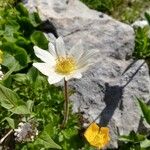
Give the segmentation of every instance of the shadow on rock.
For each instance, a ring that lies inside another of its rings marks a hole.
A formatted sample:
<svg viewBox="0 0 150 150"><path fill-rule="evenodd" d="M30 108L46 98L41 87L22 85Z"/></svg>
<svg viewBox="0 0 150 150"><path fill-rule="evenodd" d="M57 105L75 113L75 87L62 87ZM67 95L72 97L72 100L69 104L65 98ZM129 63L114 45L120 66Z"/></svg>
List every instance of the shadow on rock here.
<svg viewBox="0 0 150 150"><path fill-rule="evenodd" d="M97 118L97 119L100 118L100 122L99 120L100 125L104 126L108 126L107 125L111 119L113 115L115 110L117 109L115 108L119 108L122 112L123 110L123 92L127 85L132 81L135 76L139 71L141 68L145 63L145 61L143 62L139 65L138 65L137 69L133 72L132 73L129 77L128 75L128 81L124 80L124 73L128 71L137 61L135 61L130 65L129 66L122 75L121 80L125 81L123 85L109 85L107 82L105 85L104 101L106 105L106 107L105 107Z"/></svg>
<svg viewBox="0 0 150 150"><path fill-rule="evenodd" d="M116 108L119 107L119 109L123 110L122 99L123 92L123 88L117 85L113 86L110 86L108 83L105 85L106 87L104 101L106 105L106 106L103 110L99 116L100 116L100 122L99 120L100 125L104 126L108 126L107 125L111 119L113 115Z"/></svg>

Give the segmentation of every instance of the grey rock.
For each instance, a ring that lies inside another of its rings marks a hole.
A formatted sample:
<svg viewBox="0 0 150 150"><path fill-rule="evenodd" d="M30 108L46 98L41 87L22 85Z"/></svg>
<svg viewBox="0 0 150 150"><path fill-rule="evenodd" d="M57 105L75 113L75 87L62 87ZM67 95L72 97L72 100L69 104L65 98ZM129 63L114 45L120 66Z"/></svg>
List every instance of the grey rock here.
<svg viewBox="0 0 150 150"><path fill-rule="evenodd" d="M68 48L69 48L73 45L80 39L82 39L85 50L98 50L99 52L95 58L98 62L89 68L90 69L83 74L83 78L79 80L70 80L70 87L76 91L70 98L73 104L73 111L82 113L85 121L83 125L87 126L90 122L95 121L103 126L107 125L110 127L111 141L109 147L114 148L118 147L117 142L118 135L127 134L132 130L137 131L142 127L139 125L141 118L139 109L137 105L136 97L143 97L147 101L149 100L150 88L150 83L148 67L143 60L134 61L132 58L132 54L134 49L134 32L132 27L117 21L110 17L102 13L90 9L78 0L42 0L38 1L32 0L28 1L26 4L30 11L38 10L43 20L49 19L55 26L59 35L63 36Z"/></svg>

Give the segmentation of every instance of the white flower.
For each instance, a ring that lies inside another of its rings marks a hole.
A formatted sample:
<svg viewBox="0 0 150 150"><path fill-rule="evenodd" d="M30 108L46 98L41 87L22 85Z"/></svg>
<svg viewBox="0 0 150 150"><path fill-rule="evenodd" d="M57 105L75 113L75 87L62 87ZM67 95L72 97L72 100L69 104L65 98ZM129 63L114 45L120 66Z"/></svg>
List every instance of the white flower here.
<svg viewBox="0 0 150 150"><path fill-rule="evenodd" d="M35 55L43 61L43 63L33 63L33 66L37 68L40 72L47 76L48 76L48 82L51 84L57 83L58 82L64 78L65 78L66 81L72 78L78 78L78 79L82 77L82 75L81 73L87 70L90 64L91 65L93 63L91 58L92 58L96 51L84 51L81 42L81 40L74 46L68 51L66 49L62 37L59 37L56 41L55 46L51 43L49 43L49 52L40 48L36 46L34 46Z"/></svg>
<svg viewBox="0 0 150 150"><path fill-rule="evenodd" d="M24 122L26 123L21 122L21 124L20 122L17 129L14 129L15 133L13 134L16 136L16 140L19 142L34 141L35 138L38 134L38 129L37 131L36 125L29 122Z"/></svg>

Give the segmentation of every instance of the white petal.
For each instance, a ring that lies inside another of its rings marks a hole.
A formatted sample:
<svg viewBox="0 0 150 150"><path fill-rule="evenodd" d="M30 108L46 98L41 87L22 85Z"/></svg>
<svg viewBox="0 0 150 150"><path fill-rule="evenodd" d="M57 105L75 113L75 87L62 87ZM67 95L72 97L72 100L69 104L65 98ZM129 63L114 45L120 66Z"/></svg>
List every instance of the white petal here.
<svg viewBox="0 0 150 150"><path fill-rule="evenodd" d="M47 76L50 76L48 75L52 74L52 66L51 66L47 63L33 63L33 66L38 69L41 73Z"/></svg>
<svg viewBox="0 0 150 150"><path fill-rule="evenodd" d="M22 126L25 124L22 122L21 122L17 125Z"/></svg>
<svg viewBox="0 0 150 150"><path fill-rule="evenodd" d="M78 79L82 78L82 74L78 72L74 74L73 77Z"/></svg>
<svg viewBox="0 0 150 150"><path fill-rule="evenodd" d="M65 76L65 80L67 81L71 79L71 78L75 78L79 79L82 78L82 74L78 72L75 73L70 75Z"/></svg>
<svg viewBox="0 0 150 150"><path fill-rule="evenodd" d="M91 64L85 64L87 65L83 64L85 65L79 66L79 69L76 71L82 73L86 71L89 67Z"/></svg>
<svg viewBox="0 0 150 150"><path fill-rule="evenodd" d="M48 48L51 55L56 58L57 57L55 49L55 46L50 42L48 45L49 48Z"/></svg>
<svg viewBox="0 0 150 150"><path fill-rule="evenodd" d="M16 132L19 132L23 129L20 128L18 128L13 130Z"/></svg>
<svg viewBox="0 0 150 150"><path fill-rule="evenodd" d="M40 48L36 46L32 47L34 48L35 55L43 61L47 63L51 63L50 64L55 62L54 57L47 51Z"/></svg>
<svg viewBox="0 0 150 150"><path fill-rule="evenodd" d="M56 53L58 57L66 57L65 45L62 37L58 37L60 38L56 39Z"/></svg>
<svg viewBox="0 0 150 150"><path fill-rule="evenodd" d="M57 74L54 72L53 71L53 75L52 73L49 77L48 75L48 80L49 84L54 84L60 81L64 78L64 76Z"/></svg>
<svg viewBox="0 0 150 150"><path fill-rule="evenodd" d="M82 42L80 39L71 49L69 52L69 55L73 56L76 60L77 62L82 55L83 53L83 47Z"/></svg>
<svg viewBox="0 0 150 150"><path fill-rule="evenodd" d="M89 60L85 61L78 63L77 70L83 70L82 71L83 72L87 70L89 66L94 64L94 60L92 61L93 60ZM80 71L78 71L80 72L82 72Z"/></svg>
<svg viewBox="0 0 150 150"><path fill-rule="evenodd" d="M86 52L81 56L81 58L79 60L77 65L79 66L83 66L87 65L93 61L95 61L95 59L93 59L95 55L96 55L98 51L95 50L91 51L93 50Z"/></svg>

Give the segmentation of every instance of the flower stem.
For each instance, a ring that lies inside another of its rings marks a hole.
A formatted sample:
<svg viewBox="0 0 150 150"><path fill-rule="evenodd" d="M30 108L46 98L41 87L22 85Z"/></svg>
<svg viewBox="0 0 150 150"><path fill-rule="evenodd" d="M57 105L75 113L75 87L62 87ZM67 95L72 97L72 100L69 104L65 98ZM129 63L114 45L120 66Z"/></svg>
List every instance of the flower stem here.
<svg viewBox="0 0 150 150"><path fill-rule="evenodd" d="M64 78L64 119L62 124L62 128L64 128L66 126L69 116L69 106L68 93L68 85L66 80Z"/></svg>
<svg viewBox="0 0 150 150"><path fill-rule="evenodd" d="M13 132L13 129L12 129L1 139L0 140L0 144L2 144L7 137Z"/></svg>

